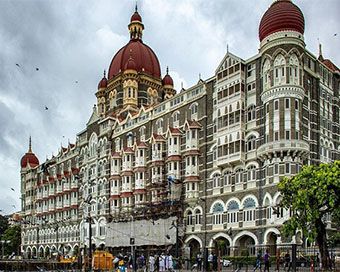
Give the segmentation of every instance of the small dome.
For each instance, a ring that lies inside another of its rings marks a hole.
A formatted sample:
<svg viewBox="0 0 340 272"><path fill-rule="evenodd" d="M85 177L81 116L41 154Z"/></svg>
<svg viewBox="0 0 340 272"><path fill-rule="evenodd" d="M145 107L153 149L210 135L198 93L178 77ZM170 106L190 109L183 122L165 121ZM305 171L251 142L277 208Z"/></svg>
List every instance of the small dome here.
<svg viewBox="0 0 340 272"><path fill-rule="evenodd" d="M167 72L162 81L163 86L168 86L166 85L171 86L173 87L174 86L173 84L173 80L169 74L168 73L168 66L167 68Z"/></svg>
<svg viewBox="0 0 340 272"><path fill-rule="evenodd" d="M276 32L288 30L299 32L303 35L305 26L304 17L300 9L294 4L293 4L291 0L276 0L265 13L262 18L259 27L259 36L260 42L265 38L270 35Z"/></svg>
<svg viewBox="0 0 340 272"><path fill-rule="evenodd" d="M141 17L137 11L135 11L131 18L130 22L137 21L142 22L142 18Z"/></svg>
<svg viewBox="0 0 340 272"><path fill-rule="evenodd" d="M98 90L103 89L105 89L107 86L106 72L104 69L104 76L101 80L98 85Z"/></svg>
<svg viewBox="0 0 340 272"><path fill-rule="evenodd" d="M32 151L31 148L31 138L30 136L29 145L29 149L27 153L22 157L21 162L21 168L26 168L28 164L32 167L34 167L39 165L39 161L38 159Z"/></svg>
<svg viewBox="0 0 340 272"><path fill-rule="evenodd" d="M137 66L132 56L132 50L130 50L130 56L124 67L124 71L128 70L132 70L137 71Z"/></svg>

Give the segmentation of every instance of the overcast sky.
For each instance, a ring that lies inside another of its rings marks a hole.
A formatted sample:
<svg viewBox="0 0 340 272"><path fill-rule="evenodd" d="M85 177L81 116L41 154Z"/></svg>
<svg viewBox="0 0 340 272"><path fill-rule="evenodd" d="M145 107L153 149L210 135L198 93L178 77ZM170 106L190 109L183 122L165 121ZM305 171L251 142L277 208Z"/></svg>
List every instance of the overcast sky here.
<svg viewBox="0 0 340 272"><path fill-rule="evenodd" d="M0 205L1 213L10 213L20 210L20 159L28 150L28 137L32 134L32 149L41 162L57 153L61 146L66 146L68 141L74 143L78 132L84 129L96 100L94 93L105 68L107 71L114 54L129 41L128 26L136 1L124 0L0 0L0 172L0 187L2 194ZM182 81L185 88L197 83L200 72L203 79L211 77L226 52L228 43L231 52L244 59L248 58L256 54L259 48L258 27L261 17L274 0L138 0L138 8L145 26L143 41L153 49L158 57L163 76L168 65L178 91ZM294 0L302 10L306 20L305 37L307 47L314 55L318 55L318 37L323 46L323 56L340 66L340 0Z"/></svg>

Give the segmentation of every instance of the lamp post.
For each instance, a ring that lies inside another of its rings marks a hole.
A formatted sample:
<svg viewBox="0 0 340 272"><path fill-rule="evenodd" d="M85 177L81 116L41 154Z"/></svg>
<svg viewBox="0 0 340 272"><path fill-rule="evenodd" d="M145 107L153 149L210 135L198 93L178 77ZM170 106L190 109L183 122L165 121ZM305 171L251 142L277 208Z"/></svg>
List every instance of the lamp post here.
<svg viewBox="0 0 340 272"><path fill-rule="evenodd" d="M4 253L5 245L6 243L7 245L12 241L10 240L1 240L2 248L2 257L4 257Z"/></svg>

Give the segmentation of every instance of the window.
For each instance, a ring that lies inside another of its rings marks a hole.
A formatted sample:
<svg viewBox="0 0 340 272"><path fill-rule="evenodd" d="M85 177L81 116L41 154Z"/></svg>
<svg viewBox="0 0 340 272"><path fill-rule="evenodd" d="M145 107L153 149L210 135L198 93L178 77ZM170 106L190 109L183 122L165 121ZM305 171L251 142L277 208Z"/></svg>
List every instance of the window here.
<svg viewBox="0 0 340 272"><path fill-rule="evenodd" d="M244 203L243 220L245 222L254 222L255 218L255 208L256 204L254 200L251 198L247 198Z"/></svg>
<svg viewBox="0 0 340 272"><path fill-rule="evenodd" d="M288 130L285 131L286 140L289 140L290 138L290 131Z"/></svg>
<svg viewBox="0 0 340 272"><path fill-rule="evenodd" d="M274 110L278 110L279 108L279 102L280 101L276 100L274 102Z"/></svg>
<svg viewBox="0 0 340 272"><path fill-rule="evenodd" d="M285 99L285 108L288 109L290 108L290 99Z"/></svg>
<svg viewBox="0 0 340 272"><path fill-rule="evenodd" d="M256 112L255 107L256 109L255 105L252 105L248 107L248 121L251 121L256 119Z"/></svg>
<svg viewBox="0 0 340 272"><path fill-rule="evenodd" d="M239 169L236 171L235 178L235 183L239 183L243 182L243 169Z"/></svg>
<svg viewBox="0 0 340 272"><path fill-rule="evenodd" d="M285 173L288 174L290 173L290 163L286 163L285 166Z"/></svg>
<svg viewBox="0 0 340 272"><path fill-rule="evenodd" d="M201 212L198 208L195 212L195 224L200 225L201 223Z"/></svg>
<svg viewBox="0 0 340 272"><path fill-rule="evenodd" d="M221 185L220 178L220 174L215 174L213 177L213 187L217 188L215 187L220 187Z"/></svg>
<svg viewBox="0 0 340 272"><path fill-rule="evenodd" d="M276 163L274 166L274 174L277 175L279 174L279 164Z"/></svg>
<svg viewBox="0 0 340 272"><path fill-rule="evenodd" d="M277 131L274 132L275 140L276 141L280 140L279 139L279 132Z"/></svg>
<svg viewBox="0 0 340 272"><path fill-rule="evenodd" d="M191 211L188 211L187 216L187 225L193 225L193 216Z"/></svg>
<svg viewBox="0 0 340 272"><path fill-rule="evenodd" d="M299 110L299 101L297 100L295 100L295 110Z"/></svg>
<svg viewBox="0 0 340 272"><path fill-rule="evenodd" d="M213 208L213 224L218 225L223 224L223 215L224 209L222 204L220 203L216 203Z"/></svg>
<svg viewBox="0 0 340 272"><path fill-rule="evenodd" d="M226 186L231 185L231 172L229 171L227 171L224 176L224 185Z"/></svg>
<svg viewBox="0 0 340 272"><path fill-rule="evenodd" d="M252 165L248 167L248 178L249 182L251 180L256 180L256 166L254 165Z"/></svg>
<svg viewBox="0 0 340 272"><path fill-rule="evenodd" d="M237 223L238 221L239 204L234 200L230 201L227 207L227 223Z"/></svg>
<svg viewBox="0 0 340 272"><path fill-rule="evenodd" d="M256 137L253 135L249 137L247 144L248 151L251 151L256 149Z"/></svg>

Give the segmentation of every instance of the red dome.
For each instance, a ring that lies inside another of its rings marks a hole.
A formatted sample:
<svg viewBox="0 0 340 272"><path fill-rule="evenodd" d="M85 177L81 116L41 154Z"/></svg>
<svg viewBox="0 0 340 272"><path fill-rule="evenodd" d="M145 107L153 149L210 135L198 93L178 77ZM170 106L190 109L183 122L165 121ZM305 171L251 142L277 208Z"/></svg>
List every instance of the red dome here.
<svg viewBox="0 0 340 272"><path fill-rule="evenodd" d="M39 165L39 161L37 157L36 157L34 153L30 152L28 152L22 157L21 162L21 168L23 168L27 167L28 164L30 164L30 166L34 167Z"/></svg>
<svg viewBox="0 0 340 272"><path fill-rule="evenodd" d="M104 71L104 76L101 80L98 85L98 90L102 89L107 87L107 80L105 76L105 72Z"/></svg>
<svg viewBox="0 0 340 272"><path fill-rule="evenodd" d="M305 24L304 21L304 17L300 9L294 4L289 0L278 0L272 4L270 8L266 11L261 20L259 28L259 36L260 42L269 35L279 31L290 30L298 32L302 34L304 33L304 28Z"/></svg>
<svg viewBox="0 0 340 272"><path fill-rule="evenodd" d="M152 75L159 78L161 77L161 72L159 62L157 57L151 48L146 45L140 40L130 40L129 43L119 50L114 57L110 65L108 76L108 79L110 79L122 71L125 71L125 65L128 61L130 57L130 51L133 52L133 59L136 66L136 71L141 72L143 71Z"/></svg>
<svg viewBox="0 0 340 272"><path fill-rule="evenodd" d="M133 58L132 57L132 52L130 52L130 56L124 67L124 71L127 70L135 70L136 72L137 68L137 67L135 62Z"/></svg>
<svg viewBox="0 0 340 272"><path fill-rule="evenodd" d="M173 84L173 80L169 74L168 73L168 69L167 67L167 72L162 81L163 86L169 85L173 87L174 86Z"/></svg>
<svg viewBox="0 0 340 272"><path fill-rule="evenodd" d="M135 11L131 18L130 22L137 21L142 22L142 18L141 17L137 11Z"/></svg>

